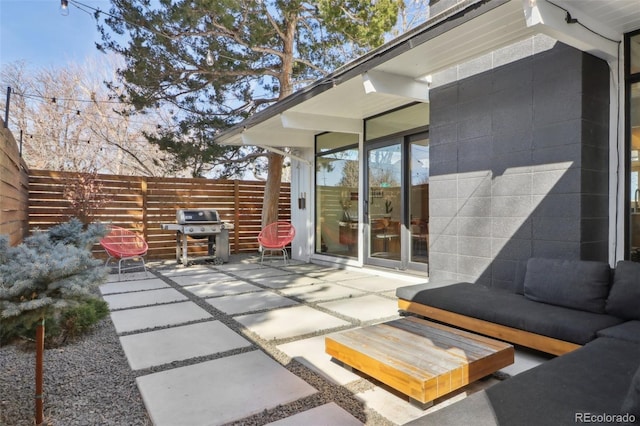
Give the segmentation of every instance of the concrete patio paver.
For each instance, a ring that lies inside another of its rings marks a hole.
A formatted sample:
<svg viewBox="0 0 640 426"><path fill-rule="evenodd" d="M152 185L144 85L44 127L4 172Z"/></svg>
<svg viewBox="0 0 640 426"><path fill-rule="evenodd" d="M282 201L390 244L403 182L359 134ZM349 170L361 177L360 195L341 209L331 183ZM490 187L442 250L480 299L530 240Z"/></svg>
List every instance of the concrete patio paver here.
<svg viewBox="0 0 640 426"><path fill-rule="evenodd" d="M110 310L123 309L151 305L187 300L187 297L172 288L161 288L163 289L140 291L141 292L123 293L102 296L103 298L108 304Z"/></svg>
<svg viewBox="0 0 640 426"><path fill-rule="evenodd" d="M365 272L361 272L348 270L328 270L324 269L307 273L308 276L321 279L321 280L334 283L341 281L346 281L361 278L371 278L376 276Z"/></svg>
<svg viewBox="0 0 640 426"><path fill-rule="evenodd" d="M291 338L298 336L350 325L350 323L307 306L298 306L294 307L278 309L266 312L235 317L235 319L256 334L266 340Z"/></svg>
<svg viewBox="0 0 640 426"><path fill-rule="evenodd" d="M293 274L293 272L280 269L270 268L261 268L257 269L240 270L229 272L238 277L244 279L252 280L256 280L262 278L270 278L280 276L284 276Z"/></svg>
<svg viewBox="0 0 640 426"><path fill-rule="evenodd" d="M180 302L149 307L129 309L117 311L111 313L111 318L117 332L121 333L158 327L183 324L194 321L210 318L210 314L192 302Z"/></svg>
<svg viewBox="0 0 640 426"><path fill-rule="evenodd" d="M262 291L263 289L259 287L240 280L232 280L228 281L225 281L195 285L184 287L185 290L197 296L204 298L211 297L215 297L242 293Z"/></svg>
<svg viewBox="0 0 640 426"><path fill-rule="evenodd" d="M384 276L370 276L366 277L359 277L354 279L342 280L338 280L337 283L346 286L369 292L378 292L395 290L399 287L410 285L414 285L415 281L405 281L395 278L394 280Z"/></svg>
<svg viewBox="0 0 640 426"><path fill-rule="evenodd" d="M181 275L175 276L170 277L174 282L181 286L188 286L204 284L217 283L227 281L235 280L234 278L224 273L211 270L207 270L209 271L196 274Z"/></svg>
<svg viewBox="0 0 640 426"><path fill-rule="evenodd" d="M279 276L255 278L251 280L264 286L276 289L320 283L326 282L316 278L303 275L295 273L297 274L291 274Z"/></svg>
<svg viewBox="0 0 640 426"><path fill-rule="evenodd" d="M252 262L238 262L236 263L229 263L221 265L216 266L216 269L222 271L229 272L233 273L233 271L237 271L255 269L262 269L267 268L267 266L263 266L258 263Z"/></svg>
<svg viewBox="0 0 640 426"><path fill-rule="evenodd" d="M318 306L361 321L368 321L385 319L389 318L398 317L398 309L396 301L376 295L366 295L366 296L344 299L328 302L318 304Z"/></svg>
<svg viewBox="0 0 640 426"><path fill-rule="evenodd" d="M217 309L230 315L240 314L250 312L296 305L299 303L270 291L260 291L260 292L240 294L208 299L204 300Z"/></svg>
<svg viewBox="0 0 640 426"><path fill-rule="evenodd" d="M375 387L375 388L356 394L355 397L363 402L368 407L374 410L386 418L399 425L409 422L425 415L425 411L411 404L405 397L392 393L381 387Z"/></svg>
<svg viewBox="0 0 640 426"><path fill-rule="evenodd" d="M205 265L193 265L188 267L180 266L169 267L156 269L156 272L166 277L174 277L186 275L207 275L215 272L216 271Z"/></svg>
<svg viewBox="0 0 640 426"><path fill-rule="evenodd" d="M217 425L244 418L262 411L306 397L317 392L314 388L260 351L259 350L169 370L140 377L136 379L144 401L155 426L199 425Z"/></svg>
<svg viewBox="0 0 640 426"><path fill-rule="evenodd" d="M224 352L234 349L251 346L252 343L230 329L219 321L209 321L205 322L174 327L167 329L129 335L119 338L131 368L137 370L181 360Z"/></svg>
<svg viewBox="0 0 640 426"><path fill-rule="evenodd" d="M359 426L364 424L333 402L317 407L278 421L266 424L272 426L298 426L302 425L309 426Z"/></svg>
<svg viewBox="0 0 640 426"><path fill-rule="evenodd" d="M159 278L131 281L126 281L112 282L101 285L99 288L102 295L129 292L158 289L163 288L169 288L170 286Z"/></svg>
<svg viewBox="0 0 640 426"><path fill-rule="evenodd" d="M345 368L339 363L332 361L331 356L325 352L325 335L295 341L277 346L277 348L291 358L305 365L323 376L332 382L340 385L344 385L362 378L349 370Z"/></svg>
<svg viewBox="0 0 640 426"><path fill-rule="evenodd" d="M310 285L301 286L283 289L281 291L284 295L295 297L309 303L325 301L336 299L355 297L366 294L364 292L343 286L320 281Z"/></svg>

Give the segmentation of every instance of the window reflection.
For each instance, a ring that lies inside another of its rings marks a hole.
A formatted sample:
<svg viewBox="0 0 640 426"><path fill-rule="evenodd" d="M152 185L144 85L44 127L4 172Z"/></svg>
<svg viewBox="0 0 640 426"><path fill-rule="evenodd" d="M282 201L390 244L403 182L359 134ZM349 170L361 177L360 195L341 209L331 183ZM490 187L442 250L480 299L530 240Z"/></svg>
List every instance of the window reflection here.
<svg viewBox="0 0 640 426"><path fill-rule="evenodd" d="M317 136L317 144L316 171L316 229L315 248L317 253L353 257L357 257L358 251L358 198L359 166L357 145L336 148L336 140L341 142L337 144L357 143L358 139L357 135L350 135L330 133ZM329 151L324 150L328 145L335 149Z"/></svg>

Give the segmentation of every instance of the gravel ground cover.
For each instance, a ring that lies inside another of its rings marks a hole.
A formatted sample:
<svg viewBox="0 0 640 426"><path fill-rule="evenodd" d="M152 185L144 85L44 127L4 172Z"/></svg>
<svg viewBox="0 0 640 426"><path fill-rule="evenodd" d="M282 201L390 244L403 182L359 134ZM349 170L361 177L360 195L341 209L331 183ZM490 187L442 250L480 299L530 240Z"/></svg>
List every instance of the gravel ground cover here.
<svg viewBox="0 0 640 426"><path fill-rule="evenodd" d="M44 407L45 423L50 426L127 425L136 426L151 425L135 382L135 377L129 367L115 330L109 317L99 322L90 333L63 347L45 350L44 365ZM0 347L0 425L13 426L33 425L35 421L35 355L33 342L18 342Z"/></svg>
<svg viewBox="0 0 640 426"><path fill-rule="evenodd" d="M264 425L330 402L335 402L362 422L374 426L393 426L391 422L364 405L353 394L374 388L374 383L363 378L343 387L332 383L298 362L290 359L276 348L276 343L281 344L287 340L276 342L266 341L246 330L230 316L216 309L201 298L187 291L168 278L154 274L208 312L214 317L254 343L249 347L222 354L218 354L181 361L132 372L129 366L115 329L109 316L99 322L90 333L63 347L46 350L44 363L45 409L45 425L50 426L89 426L113 425L144 426L152 424L148 416L135 381L139 376L247 351L262 350L294 374L311 384L318 392L313 395L231 423L232 426ZM0 426L34 425L35 355L32 342L21 342L0 347Z"/></svg>

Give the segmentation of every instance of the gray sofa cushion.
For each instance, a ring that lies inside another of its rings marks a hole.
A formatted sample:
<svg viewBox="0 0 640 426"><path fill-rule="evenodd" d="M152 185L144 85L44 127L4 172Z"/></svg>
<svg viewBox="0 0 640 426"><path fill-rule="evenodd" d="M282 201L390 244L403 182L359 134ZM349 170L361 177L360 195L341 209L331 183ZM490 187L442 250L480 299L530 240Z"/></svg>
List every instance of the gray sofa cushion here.
<svg viewBox="0 0 640 426"><path fill-rule="evenodd" d="M621 323L623 320L612 316L571 309L533 301L507 290L491 289L478 284L459 283L448 286L432 289L413 286L403 292L400 288L396 293L399 298L491 322L582 345L594 339L598 331Z"/></svg>
<svg viewBox="0 0 640 426"><path fill-rule="evenodd" d="M640 424L640 368L638 368L632 380L625 398L622 405L620 412L623 415L628 415L623 421L622 424L625 425Z"/></svg>
<svg viewBox="0 0 640 426"><path fill-rule="evenodd" d="M621 324L601 330L596 334L600 337L610 337L637 343L640 344L640 321L628 321Z"/></svg>
<svg viewBox="0 0 640 426"><path fill-rule="evenodd" d="M622 318L632 320L640 320L640 263L628 261L619 261L616 267L613 282L606 305L606 309L607 313Z"/></svg>
<svg viewBox="0 0 640 426"><path fill-rule="evenodd" d="M611 273L609 265L603 262L534 258L530 258L527 264L524 286L524 296L531 300L576 309L597 313L605 313L605 307L610 285L610 277Z"/></svg>
<svg viewBox="0 0 640 426"><path fill-rule="evenodd" d="M527 426L543 426L576 425L576 414L584 413L617 415L640 361L640 345L615 339L599 338L582 348L551 360L482 391L485 395L474 395L422 417L407 424L412 426L421 425L457 426L463 424L456 421L458 416L469 418L477 417L472 424L491 424ZM479 402L483 403L478 410Z"/></svg>

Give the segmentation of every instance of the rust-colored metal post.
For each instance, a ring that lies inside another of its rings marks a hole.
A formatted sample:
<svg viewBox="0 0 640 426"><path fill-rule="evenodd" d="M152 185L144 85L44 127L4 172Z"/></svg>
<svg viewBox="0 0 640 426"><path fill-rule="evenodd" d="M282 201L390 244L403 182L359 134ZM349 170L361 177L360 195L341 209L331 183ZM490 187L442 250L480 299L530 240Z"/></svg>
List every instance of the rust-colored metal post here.
<svg viewBox="0 0 640 426"><path fill-rule="evenodd" d="M43 317L36 329L36 360L35 393L35 405L36 411L35 416L37 425L42 424L44 420L43 409L43 365L44 345L45 321Z"/></svg>

